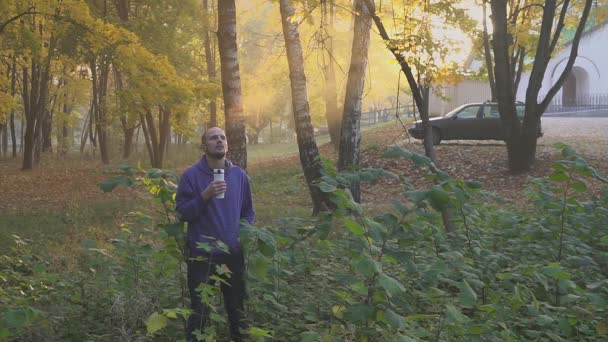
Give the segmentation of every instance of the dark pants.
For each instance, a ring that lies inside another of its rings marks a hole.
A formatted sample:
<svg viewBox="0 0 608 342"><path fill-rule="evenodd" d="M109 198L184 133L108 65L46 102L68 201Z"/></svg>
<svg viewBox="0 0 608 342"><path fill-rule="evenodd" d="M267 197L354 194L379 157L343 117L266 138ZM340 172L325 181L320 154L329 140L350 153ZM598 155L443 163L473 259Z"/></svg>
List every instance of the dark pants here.
<svg viewBox="0 0 608 342"><path fill-rule="evenodd" d="M235 341L243 341L243 336L240 330L245 330L247 327L245 320L243 303L246 293L244 278L245 269L243 253L238 253L222 257L221 260L215 261L212 256L201 261L193 260L188 260L188 285L190 293L192 314L189 319L188 324L188 338L194 340L192 333L197 329L203 332L209 313L208 305L201 302L201 298L197 287L201 284L209 284L214 281L210 277L218 274L216 268L222 265L226 265L231 273L228 275L220 275L227 283L221 282L221 290L225 304L229 322L231 338Z"/></svg>

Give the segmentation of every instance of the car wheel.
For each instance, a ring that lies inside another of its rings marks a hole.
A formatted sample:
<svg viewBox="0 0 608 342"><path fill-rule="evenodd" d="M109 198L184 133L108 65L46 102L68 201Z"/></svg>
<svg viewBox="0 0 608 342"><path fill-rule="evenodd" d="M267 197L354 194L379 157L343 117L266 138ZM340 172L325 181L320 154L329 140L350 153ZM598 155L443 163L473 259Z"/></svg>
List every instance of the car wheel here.
<svg viewBox="0 0 608 342"><path fill-rule="evenodd" d="M433 145L439 145L441 141L441 136L440 131L437 127L433 127L432 130L432 139Z"/></svg>

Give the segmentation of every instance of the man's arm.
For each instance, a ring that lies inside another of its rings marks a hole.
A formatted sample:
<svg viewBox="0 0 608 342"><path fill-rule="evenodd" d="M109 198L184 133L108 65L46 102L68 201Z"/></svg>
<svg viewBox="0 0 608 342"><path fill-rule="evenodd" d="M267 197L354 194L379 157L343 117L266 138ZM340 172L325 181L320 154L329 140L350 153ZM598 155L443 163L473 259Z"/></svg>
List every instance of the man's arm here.
<svg viewBox="0 0 608 342"><path fill-rule="evenodd" d="M243 202L242 204L240 218L246 220L249 224L253 224L255 220L255 212L253 206L252 194L248 177L245 173L244 177L243 192Z"/></svg>
<svg viewBox="0 0 608 342"><path fill-rule="evenodd" d="M195 221L198 217L201 211L204 209L205 203L202 197L192 185L185 173L181 178L178 187L176 197L176 210L180 215L180 219L189 222Z"/></svg>

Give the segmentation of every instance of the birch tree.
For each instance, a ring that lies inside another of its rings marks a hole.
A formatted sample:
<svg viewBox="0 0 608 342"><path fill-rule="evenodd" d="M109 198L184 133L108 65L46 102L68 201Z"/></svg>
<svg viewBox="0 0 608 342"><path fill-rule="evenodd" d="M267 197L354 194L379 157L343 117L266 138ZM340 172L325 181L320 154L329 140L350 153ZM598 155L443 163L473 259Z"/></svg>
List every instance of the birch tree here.
<svg viewBox="0 0 608 342"><path fill-rule="evenodd" d="M328 197L314 184L321 176L321 171L322 167L319 152L314 136L309 105L303 54L297 24L294 20L295 13L295 9L289 2L289 0L280 0L280 6L281 20L289 69L293 111L299 151L300 161L313 204L313 214L331 207Z"/></svg>
<svg viewBox="0 0 608 342"><path fill-rule="evenodd" d="M362 106L362 97L365 84L365 74L368 61L368 53L370 41L370 32L372 21L370 13L375 11L373 0L368 1L367 6L363 0L356 0L353 14L354 20L353 41L352 46L351 59L344 102L339 149L338 170L344 170L350 167L359 165L360 155L360 145L361 137L360 126ZM354 201L360 202L360 189L358 183L351 183L350 188Z"/></svg>
<svg viewBox="0 0 608 342"><path fill-rule="evenodd" d="M224 103L225 122L227 139L230 143L230 147L228 155L232 162L244 169L247 169L247 155L245 125L239 66L237 42L236 11L235 0L222 0L218 2L218 29L217 33L220 58L221 80Z"/></svg>

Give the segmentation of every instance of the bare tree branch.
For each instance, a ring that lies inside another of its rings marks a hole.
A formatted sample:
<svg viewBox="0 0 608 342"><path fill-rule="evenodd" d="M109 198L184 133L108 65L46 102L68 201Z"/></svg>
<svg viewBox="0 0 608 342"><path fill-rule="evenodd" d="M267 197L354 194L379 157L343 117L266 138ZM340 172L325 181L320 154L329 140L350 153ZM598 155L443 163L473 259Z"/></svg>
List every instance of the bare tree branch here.
<svg viewBox="0 0 608 342"><path fill-rule="evenodd" d="M34 10L33 12L34 6L31 6L28 10L13 17L9 19L0 25L0 34L2 34L6 26L15 21L21 17L26 15L35 14L43 14Z"/></svg>
<svg viewBox="0 0 608 342"><path fill-rule="evenodd" d="M540 110L537 112L539 116L544 112L569 75L576 59L578 52L578 47L588 19L592 5L593 0L586 0L581 19L577 27L572 43L570 55L566 65L562 73L556 82L547 94L544 100L540 104Z"/></svg>

